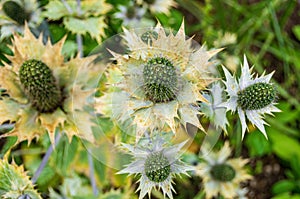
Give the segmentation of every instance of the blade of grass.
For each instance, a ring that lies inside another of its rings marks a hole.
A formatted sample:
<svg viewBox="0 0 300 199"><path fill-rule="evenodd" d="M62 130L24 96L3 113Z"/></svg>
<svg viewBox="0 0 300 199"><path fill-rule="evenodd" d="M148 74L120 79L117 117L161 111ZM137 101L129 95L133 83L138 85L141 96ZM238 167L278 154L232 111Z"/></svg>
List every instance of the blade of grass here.
<svg viewBox="0 0 300 199"><path fill-rule="evenodd" d="M275 35L278 41L280 50L282 54L287 54L285 47L284 40L282 35L281 28L279 25L277 17L275 13L274 6L274 5L271 0L270 3L268 7L268 9L271 15L271 19L275 33ZM287 79L290 71L288 62L284 59L283 58L284 74L285 79Z"/></svg>
<svg viewBox="0 0 300 199"><path fill-rule="evenodd" d="M182 7L188 11L193 15L200 21L202 21L204 18L203 14L199 11L202 10L202 7L199 2L192 0L177 0L178 4Z"/></svg>

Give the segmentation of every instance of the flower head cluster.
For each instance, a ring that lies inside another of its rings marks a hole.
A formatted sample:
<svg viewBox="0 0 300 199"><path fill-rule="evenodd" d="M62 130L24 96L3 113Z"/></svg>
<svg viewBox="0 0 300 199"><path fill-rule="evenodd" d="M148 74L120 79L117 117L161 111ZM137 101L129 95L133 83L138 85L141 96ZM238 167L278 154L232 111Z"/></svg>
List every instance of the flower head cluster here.
<svg viewBox="0 0 300 199"><path fill-rule="evenodd" d="M172 185L173 182L172 179L176 173L178 175L183 174L187 175L187 171L193 170L193 168L184 164L184 163L180 161L180 151L186 142L181 143L170 147L166 147L166 142L161 138L157 137L146 144L142 144L144 145L140 147L139 143L135 146L124 144L124 146L134 157L134 161L128 165L122 170L117 173L122 174L127 173L131 175L134 174L141 174L138 190L140 190L140 194L139 198L141 199L148 193L149 197L150 196L152 188L157 188L162 189L164 196L166 195L170 198L173 199L172 191L175 191Z"/></svg>
<svg viewBox="0 0 300 199"><path fill-rule="evenodd" d="M189 123L203 130L204 130L198 119L199 111L197 105L198 101L206 101L199 91L205 89L207 85L216 80L208 73L208 68L214 66L214 62L209 60L220 50L205 51L204 46L198 49L192 48L192 39L186 39L183 22L182 25L176 34L165 31L161 25L159 24L153 29L144 32L140 35L133 31L124 30L124 39L129 51L128 55L123 55L111 52L118 64L112 65L107 71L108 87L107 92L98 101L97 108L99 112L110 116L114 119L120 122L131 120L136 127L137 137L143 135L145 131L150 130L150 132L157 128L160 130L165 129L171 129L174 133L178 130L181 124L185 127ZM108 105L112 107L112 110L107 109Z"/></svg>
<svg viewBox="0 0 300 199"><path fill-rule="evenodd" d="M223 147L219 152L212 152L208 151L208 147L204 145L201 149L202 157L205 162L200 163L197 167L196 174L202 177L207 199L208 198L211 198L219 193L226 198L233 198L237 196L242 194L243 192L239 187L240 183L251 178L247 173L243 167L249 160L238 158L234 158L230 159L231 150L229 147L229 143L226 141Z"/></svg>
<svg viewBox="0 0 300 199"><path fill-rule="evenodd" d="M228 70L224 66L223 69L225 74L226 80L224 82L229 98L226 103L221 104L229 110L233 111L237 110L242 126L242 136L243 138L247 127L246 121L246 117L250 120L252 124L256 126L264 135L267 139L267 136L264 126L265 122L263 119L263 114L272 114L272 112L280 112L280 110L274 106L276 98L277 93L274 85L269 82L274 72L270 74L266 75L263 74L259 77L253 78L253 74L251 74L252 69L249 69L249 66L246 57L244 57L244 63L242 67L241 76L237 82L235 76L232 76Z"/></svg>
<svg viewBox="0 0 300 199"><path fill-rule="evenodd" d="M85 58L76 58L64 63L64 58L61 54L62 47L64 43L64 39L54 45L49 42L44 46L41 37L36 39L27 26L23 37L15 34L12 48L14 55L10 57L11 64L5 64L5 66L0 68L0 87L5 89L7 95L0 102L0 124L8 121L15 124L11 132L3 135L0 137L11 136L18 136L18 142L28 140L29 145L33 138L38 138L47 131L53 144L55 133L57 128L64 131L70 139L75 135L90 141L94 139L90 126L92 125L91 115L83 108L88 105L86 100L94 91L92 87L93 80L97 80L91 62L94 58L93 57Z"/></svg>
<svg viewBox="0 0 300 199"><path fill-rule="evenodd" d="M36 0L2 0L0 3L0 25L1 29L0 30L1 34L0 39L10 36L15 32L17 32L22 33L24 28L25 22L31 27L35 27L40 24L42 20L41 13L40 15L41 10L38 8L39 6Z"/></svg>

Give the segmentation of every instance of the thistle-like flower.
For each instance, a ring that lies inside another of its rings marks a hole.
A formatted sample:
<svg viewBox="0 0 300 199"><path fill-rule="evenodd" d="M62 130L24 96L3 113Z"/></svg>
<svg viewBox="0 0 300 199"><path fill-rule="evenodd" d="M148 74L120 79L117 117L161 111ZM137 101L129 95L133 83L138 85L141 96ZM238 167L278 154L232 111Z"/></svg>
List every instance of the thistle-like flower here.
<svg viewBox="0 0 300 199"><path fill-rule="evenodd" d="M170 14L170 8L172 7L176 7L177 5L177 3L173 0L137 0L137 3L141 5L143 5L149 8L150 12L155 13L159 13Z"/></svg>
<svg viewBox="0 0 300 199"><path fill-rule="evenodd" d="M192 39L187 39L184 30L184 23L176 34L171 33L167 33L159 23L154 29L147 31L140 35L132 31L124 30L124 38L127 46L130 52L126 55L122 55L112 52L117 64L110 67L107 72L108 83L109 87L103 97L99 98L96 107L99 112L121 122L131 119L136 126L137 138L145 133L148 129L151 133L156 127L160 130L164 129L171 130L175 133L180 127L180 123L186 128L187 123L189 123L204 131L204 130L198 119L199 111L197 103L200 101L206 101L199 91L205 89L207 85L216 80L208 73L208 67L214 66L214 62L209 60L221 49L207 51L202 47L196 50L192 46ZM106 108L111 105L111 109Z"/></svg>
<svg viewBox="0 0 300 199"><path fill-rule="evenodd" d="M94 91L92 87L93 80L97 80L96 75L93 71L93 66L90 62L94 59L93 57L83 58L78 57L67 62L64 62L64 58L61 53L65 38L53 46L49 41L45 46L42 42L42 36L36 39L27 26L25 28L24 37L17 34L14 35L12 50L15 55L10 57L11 64L5 64L5 66L0 68L0 87L6 89L8 96L0 100L0 124L8 121L15 124L13 130L0 137L13 136L18 136L18 142L28 139L28 145L33 138L38 138L47 131L51 140L54 144L55 131L58 130L65 132L69 139L74 135L92 142L94 138L90 127L92 126L91 115L83 109L87 104L86 100Z"/></svg>
<svg viewBox="0 0 300 199"><path fill-rule="evenodd" d="M229 147L229 143L226 141L223 147L219 152L214 152L208 151L208 146L203 146L201 149L202 158L206 161L201 163L197 166L196 175L199 175L203 180L204 187L206 194L206 198L211 198L218 195L219 193L226 198L232 198L236 197L240 195L239 186L240 183L251 178L251 176L247 173L243 167L248 161L247 159L237 158L228 159L231 153L231 149Z"/></svg>
<svg viewBox="0 0 300 199"><path fill-rule="evenodd" d="M36 0L2 0L0 3L0 27L1 27L0 31L1 33L0 40L6 37L12 36L11 35L15 32L17 32L22 33L24 29L25 20L26 21L30 27L35 27L41 23L42 19L41 15L41 11L38 4Z"/></svg>
<svg viewBox="0 0 300 199"><path fill-rule="evenodd" d="M0 197L4 199L21 198L42 199L42 198L34 188L34 186L30 180L29 177L25 171L23 165L19 166L13 161L12 163L8 163L8 154L4 155L4 159L0 159Z"/></svg>
<svg viewBox="0 0 300 199"><path fill-rule="evenodd" d="M210 94L204 93L203 96L207 99L208 103L204 102L200 104L200 110L204 115L208 117L213 124L218 128L222 128L227 134L226 126L228 125L228 121L226 117L226 108L220 107L219 106L223 101L223 89L219 82L213 83L210 89L209 88Z"/></svg>
<svg viewBox="0 0 300 199"><path fill-rule="evenodd" d="M135 146L124 144L124 147L129 150L132 155L133 155L135 160L122 170L117 173L122 174L128 173L129 175L136 174L134 175L141 174L138 190L140 191L139 199L142 199L148 192L149 198L151 193L152 188L157 188L162 189L164 196L166 195L170 198L173 199L172 191L176 192L175 191L172 185L173 181L172 180L176 173L178 175L183 174L188 175L187 172L194 169L180 161L180 156L179 152L186 142L181 143L173 146L167 147L165 146L166 142L162 139L157 137L152 141L152 140L147 144L144 143L143 146L139 146L139 143Z"/></svg>
<svg viewBox="0 0 300 199"><path fill-rule="evenodd" d="M126 26L134 27L140 23L142 18L146 12L145 8L143 7L139 7L133 4L135 3L132 2L127 6L122 5L118 7L119 11L120 12L116 12L114 16L117 18L122 20L123 21L123 25Z"/></svg>
<svg viewBox="0 0 300 199"><path fill-rule="evenodd" d="M227 110L236 111L237 109L242 126L242 139L244 136L247 128L246 119L246 115L250 122L254 125L261 131L267 139L267 135L264 126L266 123L263 119L264 114L272 114L272 112L280 112L280 110L274 106L276 98L276 90L273 84L269 82L274 72L267 75L263 74L259 77L253 78L253 74L251 74L252 68L250 69L245 55L244 59L244 63L242 67L240 80L239 78L238 82L233 74L233 77L228 70L224 66L223 69L225 74L226 80L224 83L226 86L226 90L229 96L227 102L223 103L222 106L226 106Z"/></svg>

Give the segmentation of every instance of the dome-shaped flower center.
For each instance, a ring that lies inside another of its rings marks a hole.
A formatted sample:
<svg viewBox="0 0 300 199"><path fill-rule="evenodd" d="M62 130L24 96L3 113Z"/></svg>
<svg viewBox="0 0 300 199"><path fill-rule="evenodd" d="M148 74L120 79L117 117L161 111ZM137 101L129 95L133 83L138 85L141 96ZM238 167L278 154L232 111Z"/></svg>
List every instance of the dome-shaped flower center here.
<svg viewBox="0 0 300 199"><path fill-rule="evenodd" d="M176 98L177 84L177 76L175 68L171 62L164 58L158 57L156 58L150 59L144 67L143 73L144 81L144 89L146 97L150 100L156 103L165 102L171 101Z"/></svg>
<svg viewBox="0 0 300 199"><path fill-rule="evenodd" d="M157 152L150 154L147 158L144 166L145 170L145 173L149 180L150 180L157 183L162 182L167 179L171 172L170 164L168 160L163 154L162 152Z"/></svg>
<svg viewBox="0 0 300 199"><path fill-rule="evenodd" d="M263 108L268 105L272 103L275 99L276 97L276 91L273 85L266 83L256 83L247 87L243 90L239 92L238 93L238 98L237 102L240 107L244 110L257 110Z"/></svg>
<svg viewBox="0 0 300 199"><path fill-rule="evenodd" d="M236 173L233 167L227 164L216 164L218 165L214 165L211 169L210 172L212 176L215 180L226 182L226 181L230 181L234 178Z"/></svg>
<svg viewBox="0 0 300 199"><path fill-rule="evenodd" d="M127 8L126 16L130 19L133 19L136 15L136 7L135 6L131 6Z"/></svg>
<svg viewBox="0 0 300 199"><path fill-rule="evenodd" d="M19 73L20 80L25 92L31 103L33 107L41 113L47 113L55 111L60 105L62 101L62 97L61 92L55 82L55 79L50 69L47 65L40 61L32 59L24 62L20 68Z"/></svg>
<svg viewBox="0 0 300 199"><path fill-rule="evenodd" d="M9 17L18 23L22 25L27 21L30 19L30 14L25 11L19 4L13 1L8 1L3 4L3 10L8 17Z"/></svg>
<svg viewBox="0 0 300 199"><path fill-rule="evenodd" d="M154 31L147 31L141 35L141 39L144 43L148 44L149 41L150 45L152 45L152 39L155 39L155 41L158 37L158 33Z"/></svg>

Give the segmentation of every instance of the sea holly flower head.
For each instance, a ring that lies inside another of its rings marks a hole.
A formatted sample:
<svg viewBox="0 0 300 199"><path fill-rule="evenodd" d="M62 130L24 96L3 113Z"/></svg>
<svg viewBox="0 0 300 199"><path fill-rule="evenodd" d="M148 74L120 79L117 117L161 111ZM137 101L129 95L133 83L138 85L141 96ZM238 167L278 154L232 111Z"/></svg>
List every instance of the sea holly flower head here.
<svg viewBox="0 0 300 199"><path fill-rule="evenodd" d="M227 101L221 105L227 108L227 110L235 111L237 110L242 126L242 137L244 137L247 128L246 117L250 120L250 122L258 128L263 134L267 139L267 135L264 126L266 123L263 119L264 114L272 114L272 112L280 112L280 110L275 107L275 102L277 94L276 90L274 86L270 81L271 78L274 72L267 75L263 74L259 77L257 75L254 79L252 73L251 75L252 67L250 70L246 57L244 57L244 63L242 66L241 75L238 81L233 74L232 76L229 71L223 66L223 70L225 74L226 80L224 83L229 97Z"/></svg>
<svg viewBox="0 0 300 199"><path fill-rule="evenodd" d="M251 178L243 167L248 161L247 159L237 158L229 158L231 151L229 147L229 143L225 142L224 146L217 152L209 151L209 147L206 145L202 146L201 151L201 158L203 158L204 162L199 163L196 169L196 175L199 175L203 180L204 187L206 194L206 198L211 198L220 194L227 198L233 198L241 195L240 186L239 188L240 183L247 180Z"/></svg>
<svg viewBox="0 0 300 199"><path fill-rule="evenodd" d="M128 6L122 5L118 6L119 11L114 14L115 17L122 20L124 26L128 26L133 27L141 23L141 21L146 11L144 7L140 7L136 5L132 2L130 2Z"/></svg>
<svg viewBox="0 0 300 199"><path fill-rule="evenodd" d="M1 28L0 30L1 34L0 39L2 39L10 36L15 32L23 33L25 22L31 27L36 27L42 22L41 11L39 8L38 2L35 0L2 0L0 3L0 24Z"/></svg>
<svg viewBox="0 0 300 199"><path fill-rule="evenodd" d="M174 191L172 178L177 174L178 175L183 174L187 175L187 171L193 170L193 168L180 161L180 151L186 142L171 146L166 146L167 142L162 139L162 138L158 136L152 139L145 138L149 140L147 143L143 142L139 142L136 146L125 144L122 145L134 156L134 161L128 165L122 170L117 173L120 174L128 173L129 175L136 174L134 175L140 174L139 185L138 190L140 190L140 194L139 198L142 199L148 192L149 198L151 193L152 188L157 188L157 187L163 191L164 197L166 194L168 198L173 198L172 191Z"/></svg>
<svg viewBox="0 0 300 199"><path fill-rule="evenodd" d="M53 46L49 41L44 45L40 36L37 40L26 25L23 37L15 33L12 48L14 55L9 57L11 64L5 63L5 66L0 68L0 87L6 90L6 94L0 102L0 123L8 122L15 123L14 128L8 133L1 135L1 137L12 136L18 136L18 142L28 140L28 145L33 138L38 138L47 131L53 144L54 142L55 133L57 129L65 132L70 140L74 135L93 142L94 138L90 126L92 126L92 115L84 108L89 106L86 99L94 93L93 88L96 84L98 74L94 72L95 68L91 62L96 58L92 57L84 58L77 57L65 62L61 52L65 39L63 39Z"/></svg>
<svg viewBox="0 0 300 199"><path fill-rule="evenodd" d="M20 68L19 75L20 81L25 93L31 102L33 107L41 113L45 113L49 112L50 113L57 109L60 104L62 100L62 94L55 82L55 78L52 73L51 69L44 63L38 60L32 59L24 62Z"/></svg>
<svg viewBox="0 0 300 199"><path fill-rule="evenodd" d="M210 73L208 67L214 67L215 63L211 58L221 49L206 51L204 46L195 49L192 45L192 39L186 39L183 22L177 33L170 31L166 31L159 23L156 27L142 31L129 30L125 29L123 37L127 50L128 54L120 54L110 51L117 64L111 64L107 70L107 89L102 97L97 99L96 110L104 115L110 116L114 120L121 124L128 120L136 127L137 139L147 131L151 132L157 128L162 131L171 131L175 133L181 128L181 124L186 130L187 123L189 123L204 131L205 131L198 119L199 112L198 101L206 101L199 91L205 89L207 85L216 80ZM110 105L111 109L107 109Z"/></svg>

